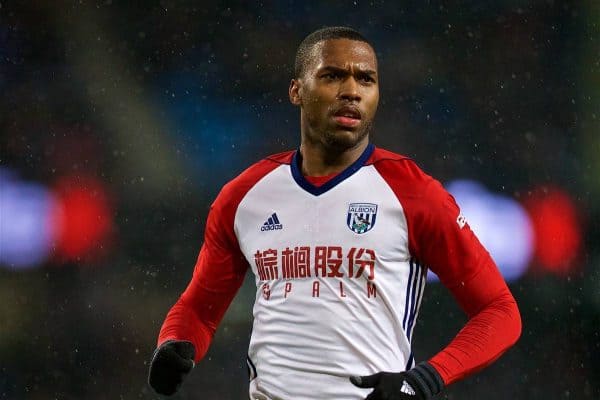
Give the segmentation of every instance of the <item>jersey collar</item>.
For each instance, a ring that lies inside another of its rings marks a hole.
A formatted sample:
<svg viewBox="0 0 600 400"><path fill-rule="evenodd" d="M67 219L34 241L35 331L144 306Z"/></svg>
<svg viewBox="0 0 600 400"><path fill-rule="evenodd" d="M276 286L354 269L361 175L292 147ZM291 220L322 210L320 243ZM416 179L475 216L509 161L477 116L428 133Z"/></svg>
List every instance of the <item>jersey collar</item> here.
<svg viewBox="0 0 600 400"><path fill-rule="evenodd" d="M294 153L291 164L291 169L292 175L297 184L306 191L316 196L318 196L330 190L351 176L361 168L369 158L373 152L375 147L373 144L369 143L361 155L357 160L336 176L321 186L315 186L305 179L301 171L302 156L298 150Z"/></svg>

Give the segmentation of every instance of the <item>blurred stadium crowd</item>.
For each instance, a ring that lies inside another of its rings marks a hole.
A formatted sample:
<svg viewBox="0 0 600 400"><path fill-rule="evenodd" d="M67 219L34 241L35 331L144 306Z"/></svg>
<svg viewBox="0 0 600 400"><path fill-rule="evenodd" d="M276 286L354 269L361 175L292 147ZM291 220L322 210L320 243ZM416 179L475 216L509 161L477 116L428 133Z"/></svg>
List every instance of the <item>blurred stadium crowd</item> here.
<svg viewBox="0 0 600 400"><path fill-rule="evenodd" d="M305 35L324 25L351 25L374 42L379 57L381 100L373 136L375 144L414 158L424 170L441 180L455 196L474 229L495 258L519 302L523 318L522 340L491 368L446 390L443 399L599 399L600 395L600 7L597 1L514 0L458 2L384 1L282 2L168 1L130 2L64 1L0 3L0 399L157 399L146 385L147 367L163 317L187 283L200 245L208 206L222 185L262 156L294 148L299 144L299 112L288 101L287 92L296 47ZM245 353L250 331L254 281L249 278L229 310L209 353L176 398L239 399L246 397ZM465 318L444 289L431 276L415 337L415 353L420 360L431 356L457 332Z"/></svg>

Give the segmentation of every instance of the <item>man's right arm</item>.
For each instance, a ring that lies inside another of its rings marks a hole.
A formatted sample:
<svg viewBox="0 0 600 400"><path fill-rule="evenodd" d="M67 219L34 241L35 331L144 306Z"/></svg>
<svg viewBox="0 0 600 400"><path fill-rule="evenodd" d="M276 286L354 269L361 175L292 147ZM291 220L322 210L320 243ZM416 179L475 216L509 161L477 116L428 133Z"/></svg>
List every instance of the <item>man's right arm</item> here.
<svg viewBox="0 0 600 400"><path fill-rule="evenodd" d="M248 264L241 250L234 230L235 216L240 203L248 191L263 177L274 169L290 160L293 153L287 152L264 159L250 167L233 180L224 186L211 208L206 224L204 240L194 271L192 279L185 291L169 312L160 331L157 348L150 365L149 384L159 393L172 394L178 389L185 375L191 370L193 363L201 360L205 355L218 325L243 282L246 273L248 269Z"/></svg>
<svg viewBox="0 0 600 400"><path fill-rule="evenodd" d="M194 344L195 351L195 361L202 359L206 352L218 325L238 290L243 282L247 267L247 263L239 248L224 247L220 240L215 238L219 230L226 229L217 226L214 208L209 215L205 236L205 241L202 247L195 267L193 276L188 286L176 303L169 311L160 331L158 342L158 346L169 340L187 340Z"/></svg>
<svg viewBox="0 0 600 400"><path fill-rule="evenodd" d="M227 210L227 204L218 198L211 208L206 225L204 243L200 251L191 281L176 303L169 311L160 331L157 348L152 359L149 374L149 383L158 393L170 395L178 390L184 378L191 370L194 364L204 357L216 330L226 311L243 282L247 268L247 263L239 248L233 229L233 223Z"/></svg>

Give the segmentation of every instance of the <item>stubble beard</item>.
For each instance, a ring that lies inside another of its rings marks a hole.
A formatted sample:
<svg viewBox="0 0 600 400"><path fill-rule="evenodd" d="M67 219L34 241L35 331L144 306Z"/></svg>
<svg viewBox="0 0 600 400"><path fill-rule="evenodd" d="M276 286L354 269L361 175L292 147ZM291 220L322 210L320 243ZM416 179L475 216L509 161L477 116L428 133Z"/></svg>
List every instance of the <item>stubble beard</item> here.
<svg viewBox="0 0 600 400"><path fill-rule="evenodd" d="M333 153L339 154L352 149L359 145L366 137L370 135L372 131L373 121L367 121L361 128L361 129L355 132L351 132L351 135L342 135L332 129L326 129L324 133L322 142L328 150Z"/></svg>

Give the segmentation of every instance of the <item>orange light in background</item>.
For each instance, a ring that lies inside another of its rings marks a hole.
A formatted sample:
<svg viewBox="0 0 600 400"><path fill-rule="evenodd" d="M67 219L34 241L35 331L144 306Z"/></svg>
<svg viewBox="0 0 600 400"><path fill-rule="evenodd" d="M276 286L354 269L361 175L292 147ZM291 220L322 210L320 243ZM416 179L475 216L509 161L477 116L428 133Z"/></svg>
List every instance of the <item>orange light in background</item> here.
<svg viewBox="0 0 600 400"><path fill-rule="evenodd" d="M576 262L579 256L582 242L582 231L576 205L567 192L558 188L537 188L525 203L527 209L532 221L535 234L535 256L538 266L554 273L564 275L576 269Z"/></svg>
<svg viewBox="0 0 600 400"><path fill-rule="evenodd" d="M106 190L103 184L95 178L86 176L72 176L61 179L56 186L55 191L59 204L54 213L54 223L56 235L56 254L60 259L75 260L83 258L87 260L93 260L104 254L109 242L110 235L113 229L113 213Z"/></svg>

